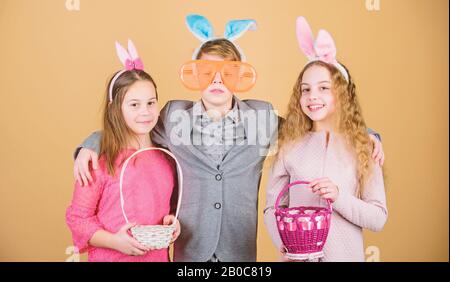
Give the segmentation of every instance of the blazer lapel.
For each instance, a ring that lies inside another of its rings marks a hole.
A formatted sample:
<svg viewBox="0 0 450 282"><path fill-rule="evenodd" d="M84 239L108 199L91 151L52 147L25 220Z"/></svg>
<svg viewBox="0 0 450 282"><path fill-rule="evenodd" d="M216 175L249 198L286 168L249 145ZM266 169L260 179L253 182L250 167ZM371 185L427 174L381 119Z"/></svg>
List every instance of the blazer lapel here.
<svg viewBox="0 0 450 282"><path fill-rule="evenodd" d="M188 150L196 157L200 160L205 164L212 168L212 169L217 170L217 168L212 160L208 157L200 150L195 146L193 144L191 136L192 136L193 125L194 121L193 112L193 106L187 110L187 113L189 117L189 125L190 127L188 131L190 135L189 138L190 142L186 145L181 145L184 146ZM177 136L181 137L180 135Z"/></svg>
<svg viewBox="0 0 450 282"><path fill-rule="evenodd" d="M248 115L250 116L254 114L254 118L257 119L256 112L235 96L234 98L238 106L239 116L240 122L244 122L244 140L239 144L235 144L229 151L223 160L222 165L226 163L236 156L240 154L248 148L248 144L252 144L256 145L257 139L257 128L249 128L249 125L256 126L256 119L253 124L252 118L247 120L241 115Z"/></svg>

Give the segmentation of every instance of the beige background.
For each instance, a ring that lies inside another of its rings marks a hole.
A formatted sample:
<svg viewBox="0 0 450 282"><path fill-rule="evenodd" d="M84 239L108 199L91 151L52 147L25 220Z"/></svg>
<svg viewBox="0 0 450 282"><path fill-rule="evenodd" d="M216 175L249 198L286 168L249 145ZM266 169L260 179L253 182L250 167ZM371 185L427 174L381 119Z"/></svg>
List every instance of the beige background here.
<svg viewBox="0 0 450 282"><path fill-rule="evenodd" d="M72 152L85 136L100 127L101 107L107 77L120 68L113 44L116 39L125 44L128 37L134 40L149 72L153 75L159 87L161 107L169 99L198 99L200 95L184 90L176 74L181 64L189 59L199 43L185 26L184 19L189 12L206 15L214 26L217 34L223 34L225 24L229 19L252 18L258 21L258 31L245 34L238 42L245 51L249 61L259 71L259 80L254 90L239 97L268 100L284 115L296 77L307 60L299 51L295 35L295 18L301 14L307 17L316 33L319 28L326 28L334 35L338 49L338 58L348 66L356 80L360 99L368 125L382 134L386 156L386 178L389 213L388 222L381 233L365 233L367 247L375 245L367 259L376 259L378 255L382 261L448 261L448 143L448 0L380 0L380 11L368 11L363 0L283 0L171 1L80 0L80 11L68 11L64 0L0 0L0 124L1 128L0 165L0 261L63 261L71 256L64 252L72 244L64 215L72 195ZM277 261L277 254L265 230L262 218L262 209L265 201L266 165L260 192L260 224L258 228L258 261Z"/></svg>

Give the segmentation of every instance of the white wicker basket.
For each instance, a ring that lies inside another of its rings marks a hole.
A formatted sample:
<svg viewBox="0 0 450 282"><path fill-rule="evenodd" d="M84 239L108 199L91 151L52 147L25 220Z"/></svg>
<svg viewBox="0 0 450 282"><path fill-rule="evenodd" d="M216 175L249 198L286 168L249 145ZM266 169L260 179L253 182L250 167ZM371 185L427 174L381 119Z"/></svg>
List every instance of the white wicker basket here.
<svg viewBox="0 0 450 282"><path fill-rule="evenodd" d="M155 249L163 249L168 247L172 238L173 233L176 227L176 222L171 225L143 225L132 227L131 232L134 238L143 245ZM182 197L183 177L182 171L178 161L174 155L166 149L152 147L138 150L125 160L120 175L120 180L119 184L120 190L120 195L122 212L126 222L126 223L130 223L126 215L124 207L123 186L123 178L125 170L130 160L139 153L152 150L158 150L167 154L176 161L178 176L178 200L175 218L177 220Z"/></svg>

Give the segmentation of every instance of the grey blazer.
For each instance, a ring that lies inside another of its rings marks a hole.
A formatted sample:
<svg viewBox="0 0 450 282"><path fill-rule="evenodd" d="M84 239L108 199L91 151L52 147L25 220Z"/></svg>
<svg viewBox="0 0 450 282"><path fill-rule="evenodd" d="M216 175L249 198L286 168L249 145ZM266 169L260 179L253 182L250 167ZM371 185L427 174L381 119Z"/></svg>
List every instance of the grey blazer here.
<svg viewBox="0 0 450 282"><path fill-rule="evenodd" d="M169 101L161 111L158 123L152 131L152 141L170 150L177 158L180 163L184 176L183 196L179 216L181 227L181 233L174 245L174 261L207 261L215 254L220 261L256 261L256 241L257 229L258 193L263 163L269 148L277 138L278 117L273 111L271 103L255 100L240 100L234 97L243 118L245 131L245 140L240 144L235 144L228 152L220 166L216 167L213 161L192 144L191 135L193 123L192 111L194 102L181 100ZM80 146L99 151L100 132L92 135Z"/></svg>

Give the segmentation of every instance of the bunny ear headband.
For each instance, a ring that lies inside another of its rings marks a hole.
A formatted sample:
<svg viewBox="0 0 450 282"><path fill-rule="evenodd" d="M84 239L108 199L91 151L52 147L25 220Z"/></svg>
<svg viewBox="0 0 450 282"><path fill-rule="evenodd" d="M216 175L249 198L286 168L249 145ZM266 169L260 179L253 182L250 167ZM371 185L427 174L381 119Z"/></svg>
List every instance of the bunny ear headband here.
<svg viewBox="0 0 450 282"><path fill-rule="evenodd" d="M129 38L128 43L128 51L117 42L115 42L117 55L121 62L124 67L124 69L120 71L115 75L111 81L109 88L109 102L111 103L113 100L113 96L112 94L114 85L117 79L125 72L131 70L144 70L144 66L142 61L139 57L135 45Z"/></svg>
<svg viewBox="0 0 450 282"><path fill-rule="evenodd" d="M222 38L226 39L232 42L238 50L241 56L241 60L245 62L246 58L242 50L234 41L240 37L248 30L256 30L257 26L255 20L234 20L230 21L226 24L226 28L223 37L215 37L213 33L213 28L209 21L204 17L200 15L189 15L186 17L186 21L188 28L202 43L195 51L193 54L192 59L196 59L199 51L203 45L205 43L212 40Z"/></svg>
<svg viewBox="0 0 450 282"><path fill-rule="evenodd" d="M308 23L304 17L298 17L296 23L296 29L297 37L299 44L300 48L304 53L307 57L309 62L318 61L322 61L326 63L334 65L342 74L348 83L349 80L349 76L347 72L343 66L336 61L336 48L335 43L331 35L325 30L320 29L318 35L315 41L310 27Z"/></svg>

